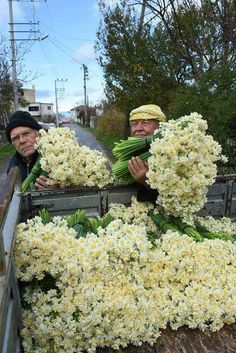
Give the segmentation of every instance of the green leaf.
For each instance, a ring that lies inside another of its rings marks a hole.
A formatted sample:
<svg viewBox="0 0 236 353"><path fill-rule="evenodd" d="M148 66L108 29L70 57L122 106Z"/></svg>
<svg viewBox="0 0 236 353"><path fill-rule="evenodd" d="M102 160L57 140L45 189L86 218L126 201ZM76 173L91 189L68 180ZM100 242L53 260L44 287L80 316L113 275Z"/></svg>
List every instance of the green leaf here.
<svg viewBox="0 0 236 353"><path fill-rule="evenodd" d="M52 219L48 211L44 208L39 211L39 215L41 218L43 223L46 224L52 221L50 220Z"/></svg>

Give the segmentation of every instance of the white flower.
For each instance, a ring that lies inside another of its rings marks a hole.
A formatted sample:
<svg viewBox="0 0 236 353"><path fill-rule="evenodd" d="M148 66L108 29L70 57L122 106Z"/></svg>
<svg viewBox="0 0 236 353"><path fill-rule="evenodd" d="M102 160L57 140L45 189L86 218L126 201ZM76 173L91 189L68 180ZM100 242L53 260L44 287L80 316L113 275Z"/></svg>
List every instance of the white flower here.
<svg viewBox="0 0 236 353"><path fill-rule="evenodd" d="M75 233L58 216L45 226L37 216L36 218L18 226L15 256L17 276L21 281L31 282L34 278L33 286L29 282L24 294L25 308L23 312L24 326L22 333L25 353L72 352L96 352L96 348L107 346L116 349L132 344L139 345L145 342L152 344L157 340L161 329L165 329L169 324L174 330L184 325L192 328L209 329L213 331L219 330L223 325L235 322L236 316L235 298L236 294L236 247L233 243L220 240L206 240L198 244L190 237L169 231L156 241L155 247L148 241L144 222L140 225L129 224L119 219L110 223L106 229L99 228L98 235L88 233L86 238L75 239ZM41 280L43 285L46 274L54 278L53 288L46 289L42 286L37 286L35 279Z"/></svg>
<svg viewBox="0 0 236 353"><path fill-rule="evenodd" d="M96 150L92 150L86 146L80 146L76 140L74 131L73 131L68 128L52 128L47 133L43 130L40 130L40 135L35 146L40 155L40 163L42 168L48 175L50 184L58 184L63 187L70 186L97 186L100 188L113 182L106 158L104 157L102 153Z"/></svg>
<svg viewBox="0 0 236 353"><path fill-rule="evenodd" d="M153 141L150 148L151 156L148 160L149 170L147 173L148 182L153 189L157 189L159 193L157 203L164 208L166 214L173 215L189 221L193 213L200 210L206 201L207 187L214 183L217 172L215 162L223 158L221 155L221 147L210 135L206 135L207 124L198 113L193 113L176 120L172 120L161 124L163 131L161 140L158 138Z"/></svg>

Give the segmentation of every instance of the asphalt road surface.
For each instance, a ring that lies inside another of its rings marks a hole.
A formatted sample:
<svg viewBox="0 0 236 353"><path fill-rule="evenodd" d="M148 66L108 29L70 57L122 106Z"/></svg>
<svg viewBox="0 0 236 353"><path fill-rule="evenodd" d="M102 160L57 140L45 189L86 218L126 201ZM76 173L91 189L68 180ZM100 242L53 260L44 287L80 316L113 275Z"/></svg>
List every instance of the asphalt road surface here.
<svg viewBox="0 0 236 353"><path fill-rule="evenodd" d="M73 130L75 131L77 139L80 145L85 145L91 148L91 149L95 149L99 151L103 152L103 150L101 146L94 135L92 133L81 127L76 124L69 124L64 126L67 126Z"/></svg>

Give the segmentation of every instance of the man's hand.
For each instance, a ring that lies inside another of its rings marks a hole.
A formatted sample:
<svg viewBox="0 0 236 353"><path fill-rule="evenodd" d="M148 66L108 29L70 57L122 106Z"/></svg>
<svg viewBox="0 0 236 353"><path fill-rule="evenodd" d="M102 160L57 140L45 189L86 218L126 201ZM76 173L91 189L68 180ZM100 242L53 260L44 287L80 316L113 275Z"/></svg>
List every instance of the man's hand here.
<svg viewBox="0 0 236 353"><path fill-rule="evenodd" d="M56 184L52 185L48 185L47 183L49 179L45 176L40 175L36 180L35 185L36 188L39 189L54 189L58 188L58 185Z"/></svg>
<svg viewBox="0 0 236 353"><path fill-rule="evenodd" d="M146 161L142 161L139 157L132 157L128 162L128 168L130 172L130 173L135 181L141 184L145 184L146 178L146 174L148 170L148 164Z"/></svg>

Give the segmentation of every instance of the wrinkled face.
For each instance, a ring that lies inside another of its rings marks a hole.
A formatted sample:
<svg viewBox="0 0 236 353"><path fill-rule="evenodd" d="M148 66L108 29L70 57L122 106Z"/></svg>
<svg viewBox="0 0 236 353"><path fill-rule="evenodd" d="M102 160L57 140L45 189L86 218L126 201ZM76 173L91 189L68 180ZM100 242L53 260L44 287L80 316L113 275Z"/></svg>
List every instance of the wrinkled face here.
<svg viewBox="0 0 236 353"><path fill-rule="evenodd" d="M38 131L33 129L29 127L20 126L20 127L13 128L10 133L10 135L11 141L14 145L17 151L21 156L25 158L29 157L34 154L35 150L34 145L36 141L36 139L38 135Z"/></svg>
<svg viewBox="0 0 236 353"><path fill-rule="evenodd" d="M148 119L150 120L136 120L130 121L130 131L131 137L139 137L137 138L153 135L154 131L159 128L159 122L158 120L154 120Z"/></svg>

